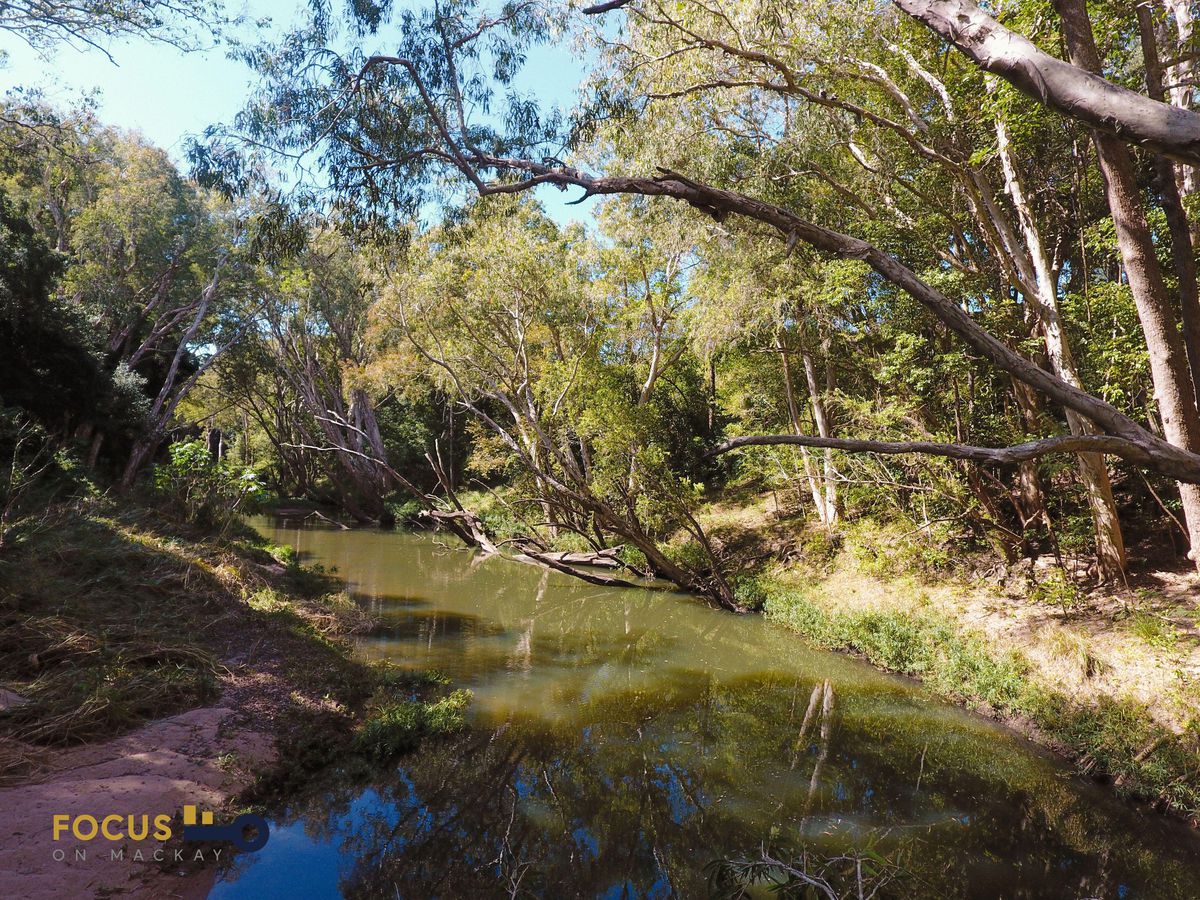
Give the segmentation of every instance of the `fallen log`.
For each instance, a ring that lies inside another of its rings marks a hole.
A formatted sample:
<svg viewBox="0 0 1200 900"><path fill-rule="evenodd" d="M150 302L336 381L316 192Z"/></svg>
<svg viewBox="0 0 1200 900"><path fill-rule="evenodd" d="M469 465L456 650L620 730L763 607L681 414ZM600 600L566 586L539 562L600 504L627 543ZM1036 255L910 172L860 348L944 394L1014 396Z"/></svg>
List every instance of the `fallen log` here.
<svg viewBox="0 0 1200 900"><path fill-rule="evenodd" d="M621 568L624 564L618 557L621 547L615 548L606 548L599 551L562 551L548 552L540 554L542 559L549 559L569 565L580 565L598 568Z"/></svg>
<svg viewBox="0 0 1200 900"><path fill-rule="evenodd" d="M571 576L594 585L606 587L633 588L646 587L617 578L584 571L554 559L549 555L526 549L521 553L511 558L517 561L538 564Z"/></svg>

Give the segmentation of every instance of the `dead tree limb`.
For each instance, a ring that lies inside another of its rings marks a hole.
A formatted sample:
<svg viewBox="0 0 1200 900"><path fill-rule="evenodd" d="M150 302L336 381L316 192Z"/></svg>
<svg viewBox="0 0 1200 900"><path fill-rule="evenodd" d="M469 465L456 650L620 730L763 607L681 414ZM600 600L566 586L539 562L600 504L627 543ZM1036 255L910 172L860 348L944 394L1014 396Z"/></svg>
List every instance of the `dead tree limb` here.
<svg viewBox="0 0 1200 900"><path fill-rule="evenodd" d="M1002 448L994 448L924 441L881 441L856 439L825 438L816 436L783 434L742 436L725 441L707 455L714 456L749 446L791 445L890 455L915 454L941 456L956 459L1011 466L1052 454L1086 452L1110 453L1137 462L1141 456L1139 448L1120 438L1100 435L1063 436L1042 439Z"/></svg>

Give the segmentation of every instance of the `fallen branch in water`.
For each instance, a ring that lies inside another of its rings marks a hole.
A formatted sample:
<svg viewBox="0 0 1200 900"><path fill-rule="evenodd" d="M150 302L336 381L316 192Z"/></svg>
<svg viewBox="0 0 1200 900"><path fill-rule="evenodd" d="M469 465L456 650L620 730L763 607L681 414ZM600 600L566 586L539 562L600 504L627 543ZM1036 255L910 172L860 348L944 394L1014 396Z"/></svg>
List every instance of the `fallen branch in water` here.
<svg viewBox="0 0 1200 900"><path fill-rule="evenodd" d="M579 579L594 585L607 587L636 588L640 586L630 582L609 576L586 572L554 559L553 555L541 553L527 549L522 553L512 558L518 561L524 561L528 560Z"/></svg>
<svg viewBox="0 0 1200 900"><path fill-rule="evenodd" d="M541 553L540 557L545 560L552 560L569 565L581 565L590 567L615 569L623 567L624 563L618 558L619 548L607 548L597 551L561 551Z"/></svg>

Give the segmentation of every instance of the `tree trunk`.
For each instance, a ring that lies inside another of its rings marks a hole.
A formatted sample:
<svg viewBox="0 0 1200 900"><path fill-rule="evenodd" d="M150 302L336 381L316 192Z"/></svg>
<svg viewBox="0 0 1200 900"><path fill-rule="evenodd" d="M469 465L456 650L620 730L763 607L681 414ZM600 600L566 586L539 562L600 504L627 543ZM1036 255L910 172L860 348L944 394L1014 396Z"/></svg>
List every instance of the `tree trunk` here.
<svg viewBox="0 0 1200 900"><path fill-rule="evenodd" d="M1122 259L1147 343L1155 395L1162 420L1164 434L1171 443L1192 453L1200 451L1200 424L1187 359L1155 253L1155 248L1142 204L1130 153L1122 140L1097 130L1093 135ZM1063 24L1063 31L1072 63L1090 72L1100 72L1100 64L1084 0L1054 0ZM1191 549L1189 556L1200 568L1200 485L1179 484Z"/></svg>
<svg viewBox="0 0 1200 900"><path fill-rule="evenodd" d="M376 462L372 466L372 471L368 473L368 487L375 495L376 500L382 500L392 489L392 480L389 470L386 450L378 424L373 404L368 394L363 389L354 389L351 394L350 417L355 429L351 434L359 439L359 450Z"/></svg>
<svg viewBox="0 0 1200 900"><path fill-rule="evenodd" d="M1183 337L1193 392L1193 400L1200 407L1200 289L1198 285L1192 233L1181 198L1174 165L1165 156L1154 156L1155 179L1171 239L1171 260L1177 277ZM1151 98L1161 102L1166 102L1162 68L1158 55L1151 10L1146 2L1136 4L1147 90Z"/></svg>
<svg viewBox="0 0 1200 900"><path fill-rule="evenodd" d="M104 432L97 429L92 435L86 460L86 467L90 470L95 470L97 465L100 452L105 436Z"/></svg>
<svg viewBox="0 0 1200 900"><path fill-rule="evenodd" d="M1062 380L1078 388L1083 388L1067 338L1062 329L1056 280L1032 209L1025 194L1011 151L1006 123L1001 115L996 120L995 127L1006 187L1018 215L1018 222L1024 237L1032 273L1033 296L1026 297L1035 305L1052 369ZM1125 548L1106 463L1100 454L1086 453L1078 456L1078 465L1094 524L1097 563L1100 576L1105 581L1124 577L1126 566ZM1065 409L1066 418L1072 435L1089 435L1097 433L1094 424L1073 410Z"/></svg>
<svg viewBox="0 0 1200 900"><path fill-rule="evenodd" d="M802 357L814 419L820 436L828 438L833 436L820 386L817 381L815 363L812 355L809 351L802 349ZM836 523L839 516L837 490L833 465L833 451L827 448L823 452L823 477L824 487L823 524L828 528L832 528ZM826 379L828 388L831 376L831 369L828 362L828 349L827 342L823 341L827 364Z"/></svg>
<svg viewBox="0 0 1200 900"><path fill-rule="evenodd" d="M135 442L118 487L123 491L129 491L133 487L138 475L149 460L153 457L162 441L163 436L159 431L154 431Z"/></svg>
<svg viewBox="0 0 1200 900"><path fill-rule="evenodd" d="M807 447L801 446L801 456L806 478L818 517L823 525L829 526L829 514L826 507L826 495L821 482L821 477L813 461L811 452ZM791 424L796 435L801 435L805 433L800 421L788 351L782 339L782 334L776 334L776 350L780 354L785 388L785 397Z"/></svg>
<svg viewBox="0 0 1200 900"><path fill-rule="evenodd" d="M1168 55L1174 59L1167 67L1166 76L1171 104L1179 109L1194 110L1193 93L1195 89L1192 82L1195 75L1195 63L1193 50L1194 30L1193 0L1164 0L1164 5L1174 20L1177 40L1173 52ZM1177 170L1177 181L1185 198L1200 190L1200 173L1194 165L1178 165ZM1193 245L1200 236L1193 226Z"/></svg>
<svg viewBox="0 0 1200 900"><path fill-rule="evenodd" d="M1072 51L1070 64L1046 53L1026 38L1004 27L969 0L893 0L893 4L954 45L983 70L999 75L1036 101L1066 116L1083 122L1100 133L1136 143L1186 163L1200 164L1200 114L1162 104L1102 78L1099 67L1080 61ZM1089 22L1087 37L1092 41Z"/></svg>
<svg viewBox="0 0 1200 900"><path fill-rule="evenodd" d="M1045 497L1036 465L1032 460L1020 464L1018 471L1018 492L1016 505L1022 528L1027 529L1031 523L1041 520L1050 531L1051 526L1049 515L1045 502ZM1012 384L1014 397L1026 431L1030 434L1038 433L1038 415L1036 394L1021 382L1014 380Z"/></svg>

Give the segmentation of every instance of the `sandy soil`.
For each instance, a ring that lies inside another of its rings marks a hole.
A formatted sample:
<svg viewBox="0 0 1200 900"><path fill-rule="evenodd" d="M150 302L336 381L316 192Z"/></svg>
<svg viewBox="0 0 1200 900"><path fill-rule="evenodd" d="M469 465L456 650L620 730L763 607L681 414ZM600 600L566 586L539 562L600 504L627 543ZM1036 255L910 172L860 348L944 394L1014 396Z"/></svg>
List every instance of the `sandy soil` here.
<svg viewBox="0 0 1200 900"><path fill-rule="evenodd" d="M235 724L240 717L230 705L196 709L148 724L112 741L57 752L40 760L40 772L32 781L0 790L0 896L33 900L116 896L136 898L203 898L215 879L215 867L173 864L173 849L166 850L166 862L154 862L153 853L163 845L156 841L110 841L98 838L83 844L69 835L55 843L52 834L52 816L57 813L104 815L178 814L185 802L220 811L231 797L249 784L252 770L273 760L273 738ZM228 765L228 753L236 747L237 771ZM87 848L87 861L76 860L76 847ZM125 849L125 860L111 858L112 849ZM132 858L139 846L147 859L139 863ZM54 860L55 849L65 850L65 860ZM194 860L194 850L183 850L184 859Z"/></svg>

